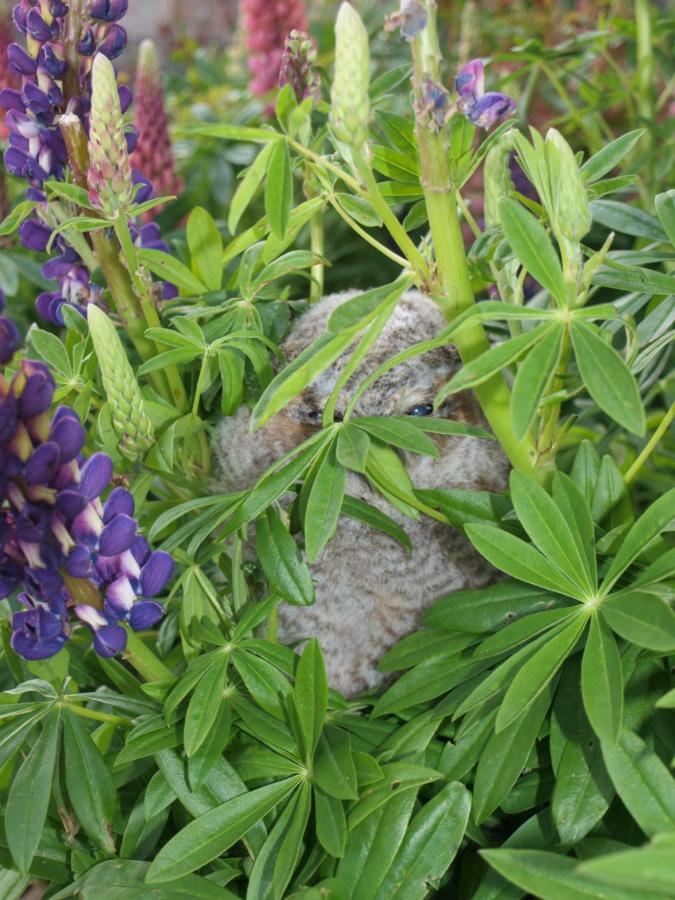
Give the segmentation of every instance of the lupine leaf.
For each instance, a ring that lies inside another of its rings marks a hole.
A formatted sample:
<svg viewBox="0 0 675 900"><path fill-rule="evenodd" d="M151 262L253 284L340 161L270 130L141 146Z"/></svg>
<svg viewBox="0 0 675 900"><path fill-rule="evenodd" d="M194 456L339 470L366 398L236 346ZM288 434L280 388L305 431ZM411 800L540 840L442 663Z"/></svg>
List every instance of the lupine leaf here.
<svg viewBox="0 0 675 900"><path fill-rule="evenodd" d="M215 222L209 213L200 206L193 208L188 219L186 230L186 236L193 264L200 278L210 291L217 291L221 288L223 246L222 239Z"/></svg>
<svg viewBox="0 0 675 900"><path fill-rule="evenodd" d="M346 470L337 462L334 444L329 449L320 465L313 482L306 507L304 526L306 552L309 561L314 562L336 531L344 496L346 481Z"/></svg>
<svg viewBox="0 0 675 900"><path fill-rule="evenodd" d="M515 380L511 397L511 420L515 438L522 440L530 428L544 397L560 358L563 333L563 327L553 324L549 330L529 353L520 366Z"/></svg>
<svg viewBox="0 0 675 900"><path fill-rule="evenodd" d="M277 141L273 146L267 166L267 178L265 190L265 211L273 234L278 238L283 238L288 226L293 202L293 180L288 145L286 141Z"/></svg>
<svg viewBox="0 0 675 900"><path fill-rule="evenodd" d="M294 690L295 705L298 713L299 725L308 758L312 756L319 740L325 719L327 707L328 688L325 667L320 647L316 639L312 638L306 644L297 667Z"/></svg>
<svg viewBox="0 0 675 900"><path fill-rule="evenodd" d="M615 639L598 614L592 616L589 633L583 655L582 666L582 693L585 710L594 731L603 742L608 744L617 740L623 721L623 676L619 651Z"/></svg>
<svg viewBox="0 0 675 900"><path fill-rule="evenodd" d="M675 615L667 603L658 596L643 591L630 590L617 594L610 595L602 602L601 611L609 626L622 637L636 644L658 652L669 653L675 651Z"/></svg>
<svg viewBox="0 0 675 900"><path fill-rule="evenodd" d="M188 705L185 719L183 737L186 754L190 757L196 753L208 736L212 729L220 708L220 702L225 686L229 661L228 655L222 651L217 651L213 663L201 676Z"/></svg>
<svg viewBox="0 0 675 900"><path fill-rule="evenodd" d="M515 200L505 197L499 204L500 221L506 238L517 257L533 278L548 290L561 306L567 306L566 290L561 265L550 238L541 224Z"/></svg>
<svg viewBox="0 0 675 900"><path fill-rule="evenodd" d="M308 605L314 602L314 588L309 570L302 559L295 541L281 521L277 512L271 506L258 521L256 527L256 546L258 559L274 591L278 592L287 603L299 605Z"/></svg>
<svg viewBox="0 0 675 900"><path fill-rule="evenodd" d="M150 866L146 879L149 883L170 881L191 873L205 865L228 849L299 785L298 777L292 777L237 796L199 817L179 831L162 847Z"/></svg>

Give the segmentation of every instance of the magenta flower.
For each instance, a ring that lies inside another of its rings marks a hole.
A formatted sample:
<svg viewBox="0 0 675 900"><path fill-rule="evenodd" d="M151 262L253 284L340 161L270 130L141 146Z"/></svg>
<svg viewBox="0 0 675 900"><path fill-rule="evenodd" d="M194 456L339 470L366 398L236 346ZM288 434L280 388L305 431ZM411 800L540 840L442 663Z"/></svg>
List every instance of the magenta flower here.
<svg viewBox="0 0 675 900"><path fill-rule="evenodd" d="M165 108L164 97L159 60L155 46L149 39L140 45L135 90L135 114L134 121L138 136L136 145L131 161L134 168L150 181L160 196L177 195L182 189L182 184L176 170L176 164L170 137L168 120ZM159 210L155 208L151 214L156 214Z"/></svg>
<svg viewBox="0 0 675 900"><path fill-rule="evenodd" d="M240 17L245 33L246 48L249 52L249 69L253 77L250 82L250 90L254 95L263 96L276 87L278 83L285 41L292 30L304 32L308 30L306 11L303 0L240 0Z"/></svg>

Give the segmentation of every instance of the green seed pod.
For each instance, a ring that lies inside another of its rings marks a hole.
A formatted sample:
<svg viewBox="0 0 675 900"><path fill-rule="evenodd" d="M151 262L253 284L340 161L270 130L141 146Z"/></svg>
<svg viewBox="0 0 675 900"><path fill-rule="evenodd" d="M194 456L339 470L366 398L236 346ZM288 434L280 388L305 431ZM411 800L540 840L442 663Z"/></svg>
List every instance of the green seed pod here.
<svg viewBox="0 0 675 900"><path fill-rule="evenodd" d="M140 389L115 326L103 311L92 304L88 308L88 323L110 409L112 427L119 441L120 452L131 461L143 456L154 442L154 429L147 413Z"/></svg>
<svg viewBox="0 0 675 900"><path fill-rule="evenodd" d="M551 208L548 210L554 232L572 242L579 242L590 229L592 221L586 189L576 158L570 146L558 131L549 128L545 140L545 147L550 186Z"/></svg>
<svg viewBox="0 0 675 900"><path fill-rule="evenodd" d="M369 44L367 31L357 11L347 2L343 2L337 16L335 28L336 43L335 54L335 72L331 95L330 123L337 139L359 150L368 139L370 63Z"/></svg>
<svg viewBox="0 0 675 900"><path fill-rule="evenodd" d="M101 208L106 215L112 218L131 204L133 182L116 79L113 64L100 52L95 57L92 70L92 92L89 143L89 159L88 182L90 198L93 204Z"/></svg>
<svg viewBox="0 0 675 900"><path fill-rule="evenodd" d="M487 154L484 165L484 210L486 227L490 227L499 224L499 204L502 199L509 196L514 189L510 169L510 156L515 147L514 134L513 128L501 136Z"/></svg>

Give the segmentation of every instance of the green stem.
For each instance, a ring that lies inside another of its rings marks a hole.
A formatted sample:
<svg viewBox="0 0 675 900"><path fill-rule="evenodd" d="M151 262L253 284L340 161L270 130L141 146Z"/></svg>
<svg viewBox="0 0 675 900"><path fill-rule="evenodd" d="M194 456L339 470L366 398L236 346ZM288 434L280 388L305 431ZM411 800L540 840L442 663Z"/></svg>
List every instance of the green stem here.
<svg viewBox="0 0 675 900"><path fill-rule="evenodd" d="M132 720L126 717L111 714L76 705L73 697L72 701L69 697L68 702L68 709L74 714L78 716L102 722L111 723L125 727L131 727L133 724Z"/></svg>
<svg viewBox="0 0 675 900"><path fill-rule="evenodd" d="M174 679L173 674L164 664L140 638L135 632L127 627L127 645L122 655L136 670L144 680L151 682L156 681L169 681Z"/></svg>
<svg viewBox="0 0 675 900"><path fill-rule="evenodd" d="M470 280L457 208L448 152L447 129L435 130L422 114L417 116L416 129L421 165L421 177L442 291L439 296L439 304L448 322L475 303ZM510 393L503 377L500 373L476 388L475 394L496 437L515 468L534 475L535 448L532 439L527 436L520 444L513 436L510 419ZM427 0L427 26L412 42L414 70L413 85L419 107L423 108L423 85L426 77L440 83L440 51L436 26L436 2ZM466 364L487 352L490 347L483 327L479 324L459 332L454 341L462 361Z"/></svg>
<svg viewBox="0 0 675 900"><path fill-rule="evenodd" d="M659 425L639 455L624 476L624 480L628 484L633 481L636 476L652 453L672 423L675 417L675 403L673 403L663 417Z"/></svg>
<svg viewBox="0 0 675 900"><path fill-rule="evenodd" d="M333 195L330 195L328 199L332 206L338 214L349 226L353 230L364 240L369 243L383 255L400 265L403 269L408 266L408 261L403 257L391 250L371 236L367 231L354 220L342 208Z"/></svg>
<svg viewBox="0 0 675 900"><path fill-rule="evenodd" d="M325 253L324 214L322 208L312 215L310 219L310 248L312 253L319 257L324 257ZM311 278L309 300L310 304L316 303L322 298L324 291L324 266L322 262L311 267ZM305 168L305 197L310 200L318 195L313 185L308 164Z"/></svg>

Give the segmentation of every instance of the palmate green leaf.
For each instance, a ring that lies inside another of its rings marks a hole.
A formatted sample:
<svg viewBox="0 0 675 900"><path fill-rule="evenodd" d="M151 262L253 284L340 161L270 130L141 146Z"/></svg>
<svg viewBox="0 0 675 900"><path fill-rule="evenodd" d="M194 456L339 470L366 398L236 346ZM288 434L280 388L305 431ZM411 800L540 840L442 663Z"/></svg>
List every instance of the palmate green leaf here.
<svg viewBox="0 0 675 900"><path fill-rule="evenodd" d="M253 162L246 171L235 192L231 199L227 223L230 234L234 235L240 220L252 200L264 177L271 154L276 144L270 142L260 151Z"/></svg>
<svg viewBox="0 0 675 900"><path fill-rule="evenodd" d="M162 847L150 866L146 880L151 883L169 881L194 872L227 850L279 803L283 801L301 782L298 777L291 777L237 796L198 817L178 832Z"/></svg>
<svg viewBox="0 0 675 900"><path fill-rule="evenodd" d="M138 249L137 254L139 263L149 269L152 273L165 280L176 285L182 294L188 296L200 296L207 292L207 286L183 264L173 256L160 250L146 249Z"/></svg>
<svg viewBox="0 0 675 900"><path fill-rule="evenodd" d="M367 478L389 501L393 506L405 515L415 520L419 518L419 503L416 499L410 478L399 454L392 448L377 441L371 441L367 462Z"/></svg>
<svg viewBox="0 0 675 900"><path fill-rule="evenodd" d="M653 502L627 533L601 585L601 590L606 593L610 590L620 576L640 555L647 547L669 524L675 517L675 487Z"/></svg>
<svg viewBox="0 0 675 900"><path fill-rule="evenodd" d="M662 761L637 734L624 729L616 742L602 745L603 756L607 769L621 800L643 831L651 837L661 832L675 832L675 780Z"/></svg>
<svg viewBox="0 0 675 900"><path fill-rule="evenodd" d="M588 562L588 558L580 549L581 536L574 532L575 520L567 521L556 503L542 486L532 478L513 469L510 478L511 498L519 520L532 541L550 562L558 568L568 580L574 583L587 595L591 594L596 588Z"/></svg>
<svg viewBox="0 0 675 900"><path fill-rule="evenodd" d="M377 124L392 145L405 154L417 153L417 147L414 135L414 127L410 118L388 111L376 109L373 114Z"/></svg>
<svg viewBox="0 0 675 900"><path fill-rule="evenodd" d="M626 890L632 890L635 897L641 897L643 891L648 890L665 897L675 895L675 868L673 861L675 854L675 836L671 834L659 836L649 844L638 848L631 848L615 853L610 853L581 862L578 869L580 874Z"/></svg>
<svg viewBox="0 0 675 900"><path fill-rule="evenodd" d="M550 325L549 329L520 365L514 384L511 396L511 422L515 437L520 441L524 438L533 422L559 362L564 331L564 325Z"/></svg>
<svg viewBox="0 0 675 900"><path fill-rule="evenodd" d="M293 203L293 180L289 149L286 141L277 141L273 146L269 158L267 168L267 179L265 189L265 210L272 234L280 239L284 237L288 225Z"/></svg>
<svg viewBox="0 0 675 900"><path fill-rule="evenodd" d="M438 392L434 402L434 408L438 409L448 397L455 393L474 387L484 382L521 357L539 341L547 332L550 326L545 322L529 331L525 332L498 345L461 368L457 374Z"/></svg>
<svg viewBox="0 0 675 900"><path fill-rule="evenodd" d="M194 208L189 216L186 228L186 236L193 265L199 277L210 291L218 291L221 286L223 270L222 266L223 244L222 239L215 222L209 213L200 206Z"/></svg>
<svg viewBox="0 0 675 900"><path fill-rule="evenodd" d="M591 397L604 412L629 431L639 436L643 435L646 427L644 411L637 383L617 352L602 340L589 325L576 320L569 328L579 371Z"/></svg>
<svg viewBox="0 0 675 900"><path fill-rule="evenodd" d="M657 584L657 583L668 579L675 575L675 547L664 553L646 567L632 583L632 587Z"/></svg>
<svg viewBox="0 0 675 900"><path fill-rule="evenodd" d="M105 852L110 853L116 851L111 829L117 805L116 787L109 769L81 719L66 708L64 716L64 729L65 777L68 796L79 821L90 838Z"/></svg>
<svg viewBox="0 0 675 900"><path fill-rule="evenodd" d="M308 560L313 564L336 531L344 496L346 481L346 471L337 461L334 443L329 448L315 475L307 503L304 520L305 547Z"/></svg>
<svg viewBox="0 0 675 900"><path fill-rule="evenodd" d="M518 259L532 276L551 293L561 307L567 306L566 290L561 265L550 238L541 224L515 200L505 196L500 202L499 207L500 222L506 238Z"/></svg>
<svg viewBox="0 0 675 900"><path fill-rule="evenodd" d="M283 698L291 693L291 687L285 675L274 665L255 653L246 650L238 647L232 654L232 660L245 685L257 706L271 715L281 720L284 716L284 709Z"/></svg>
<svg viewBox="0 0 675 900"><path fill-rule="evenodd" d="M484 640L474 652L474 658L492 658L514 649L525 642L530 640L564 622L575 614L576 610L565 607L544 610L524 616L507 625ZM556 634L559 629L555 628Z"/></svg>
<svg viewBox="0 0 675 900"><path fill-rule="evenodd" d="M654 241L666 242L666 235L657 219L643 210L618 201L606 200L597 200L591 203L591 209L593 220L605 226L611 230L636 237L644 237Z"/></svg>
<svg viewBox="0 0 675 900"><path fill-rule="evenodd" d="M406 532L390 517L375 507L357 498L345 494L341 512L345 515L362 522L386 534L398 542L409 551L412 551L412 544Z"/></svg>
<svg viewBox="0 0 675 900"><path fill-rule="evenodd" d="M524 714L499 733L493 733L481 755L475 775L473 794L473 818L477 825L483 822L502 802L506 798L519 777L529 756L549 707L552 695L550 683L531 705Z"/></svg>
<svg viewBox="0 0 675 900"><path fill-rule="evenodd" d="M406 420L413 417L396 416L382 417L359 417L352 420L356 427L363 430L383 443L408 451L437 458L441 455L436 444L419 429Z"/></svg>
<svg viewBox="0 0 675 900"><path fill-rule="evenodd" d="M490 865L506 879L516 884L526 892L544 900L636 900L634 893L609 886L605 883L577 873L578 860L554 853L538 850L499 850L481 850L480 854ZM646 893L640 896L640 900L659 900L656 895Z"/></svg>
<svg viewBox="0 0 675 900"><path fill-rule="evenodd" d="M622 637L635 644L657 652L668 653L675 651L675 614L666 602L658 596L647 592L630 589L624 592L613 594L603 600L600 608L601 614L611 628Z"/></svg>
<svg viewBox="0 0 675 900"><path fill-rule="evenodd" d="M10 721L3 721L0 731L0 768L4 766L18 751L30 735L34 726L48 713L50 707L46 705L36 713Z"/></svg>
<svg viewBox="0 0 675 900"><path fill-rule="evenodd" d="M596 181L616 167L632 150L645 132L645 129L636 129L625 134L616 139L611 141L586 161L581 168L581 173L586 183L590 184Z"/></svg>
<svg viewBox="0 0 675 900"><path fill-rule="evenodd" d="M346 819L342 802L331 797L316 786L314 786L314 806L316 825L316 837L323 848L332 856L338 858L343 857L347 838Z"/></svg>
<svg viewBox="0 0 675 900"><path fill-rule="evenodd" d="M590 583L595 590L597 583L597 565L595 549L595 540L594 525L589 506L585 498L573 480L566 474L558 471L554 474L552 484L552 496L565 521L569 523L569 527L579 551L586 562L585 568L589 575Z"/></svg>
<svg viewBox="0 0 675 900"><path fill-rule="evenodd" d="M85 874L68 887L52 896L61 900L71 897L76 897L82 900L97 900L104 897L108 900L146 900L150 897L154 900L184 900L189 897L193 900L236 900L236 895L212 880L195 875L189 875L149 889L144 880L150 863L132 859L119 859L100 862L87 870Z"/></svg>
<svg viewBox="0 0 675 900"><path fill-rule="evenodd" d="M655 206L657 215L666 234L671 244L675 247L675 190L671 190L658 194L655 199Z"/></svg>
<svg viewBox="0 0 675 900"><path fill-rule="evenodd" d="M256 546L258 559L273 590L279 593L285 602L297 605L311 605L315 597L311 574L302 559L295 541L281 521L278 513L270 506L256 524Z"/></svg>
<svg viewBox="0 0 675 900"><path fill-rule="evenodd" d="M294 693L295 706L298 714L298 723L305 749L305 754L308 760L312 757L321 735L327 710L328 686L325 666L318 641L313 637L306 644L297 667L295 680Z"/></svg>
<svg viewBox="0 0 675 900"><path fill-rule="evenodd" d="M226 683L229 660L229 654L221 650L216 652L212 664L201 675L187 708L183 734L185 750L188 757L193 756L199 749L207 738L214 726L215 721L220 709L220 703Z"/></svg>
<svg viewBox="0 0 675 900"><path fill-rule="evenodd" d="M494 566L512 577L551 591L584 600L584 592L564 575L536 549L531 545L509 533L491 525L479 523L471 523L465 526L465 533L475 548Z"/></svg>
<svg viewBox="0 0 675 900"><path fill-rule="evenodd" d="M336 453L337 462L346 468L363 474L366 470L366 464L370 442L368 435L365 431L347 422L342 426L338 434Z"/></svg>
<svg viewBox="0 0 675 900"><path fill-rule="evenodd" d="M348 331L338 335L324 334L303 351L273 379L263 392L252 412L252 427L258 428L300 393L341 355L354 340L355 331Z"/></svg>
<svg viewBox="0 0 675 900"><path fill-rule="evenodd" d="M280 900L284 895L303 850L303 837L311 809L311 786L305 782L289 801L281 814L277 819L263 847L257 856L250 875L246 896L248 900Z"/></svg>
<svg viewBox="0 0 675 900"><path fill-rule="evenodd" d="M623 677L620 654L615 639L600 615L596 613L592 617L588 636L582 659L582 679L581 684L584 707L593 730L604 743L609 744L617 740L623 721Z"/></svg>
<svg viewBox="0 0 675 900"><path fill-rule="evenodd" d="M502 732L530 707L545 690L564 662L576 645L587 623L587 616L583 613L577 613L572 620L545 643L518 671L507 690L498 713L495 728L496 733Z"/></svg>
<svg viewBox="0 0 675 900"><path fill-rule="evenodd" d="M584 731L570 737L565 746L557 768L551 808L556 829L561 842L566 845L572 845L583 839L604 816L614 796L615 792L602 758L600 744L586 723Z"/></svg>
<svg viewBox="0 0 675 900"><path fill-rule="evenodd" d="M422 620L424 625L455 631L479 634L496 631L525 616L555 607L559 602L559 598L540 589L515 581L504 581L478 589L470 589L458 591L441 598L426 612Z"/></svg>
<svg viewBox="0 0 675 900"><path fill-rule="evenodd" d="M349 829L345 852L337 867L336 874L347 887L349 897L373 900L385 871L391 862L404 835L415 801L418 787L408 787L394 791L384 797L381 803Z"/></svg>
<svg viewBox="0 0 675 900"><path fill-rule="evenodd" d="M43 721L42 729L30 752L14 776L9 790L5 811L5 827L7 844L15 864L20 872L27 873L40 841L50 801L53 776L57 758L60 729L60 712L58 708L52 710Z"/></svg>
<svg viewBox="0 0 675 900"><path fill-rule="evenodd" d="M383 817L379 817L380 808L371 814L378 822L378 826L372 834L372 838L365 849L361 843L360 830L364 822L350 829L344 862L339 865L339 874L345 880L350 854L355 864L355 870L352 877L358 873L358 878L354 878L352 889L352 896L365 900L371 900L383 896L382 881L404 840L409 821L415 805L417 788L409 788L399 792L385 804ZM360 860L355 859L361 846Z"/></svg>
<svg viewBox="0 0 675 900"><path fill-rule="evenodd" d="M316 755L314 761L313 773L316 784L332 798L346 800L354 800L358 798L357 783L357 776L351 749L351 741L349 735L341 729L334 726L326 726L320 738Z"/></svg>
<svg viewBox="0 0 675 900"><path fill-rule="evenodd" d="M451 864L460 846L468 822L471 805L471 798L466 788L457 782L448 783L431 801L424 805L411 822L402 844L381 883L376 896L382 900L421 900L428 895L429 886L438 883Z"/></svg>

